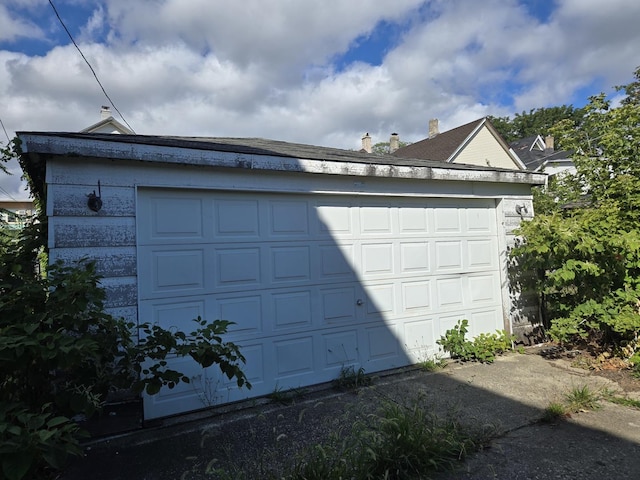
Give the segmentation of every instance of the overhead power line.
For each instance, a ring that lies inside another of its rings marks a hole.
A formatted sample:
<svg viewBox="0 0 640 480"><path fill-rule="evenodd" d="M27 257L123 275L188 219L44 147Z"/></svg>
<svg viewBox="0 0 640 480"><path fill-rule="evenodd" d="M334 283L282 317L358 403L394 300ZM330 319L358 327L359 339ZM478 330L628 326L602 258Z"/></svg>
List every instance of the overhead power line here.
<svg viewBox="0 0 640 480"><path fill-rule="evenodd" d="M6 190L2 187L0 185L0 192L4 193L7 196L13 201L15 201L17 202L16 198L15 198Z"/></svg>
<svg viewBox="0 0 640 480"><path fill-rule="evenodd" d="M0 120L0 125L1 125L8 142L8 146L11 142L11 140L3 123L1 117Z"/></svg>
<svg viewBox="0 0 640 480"><path fill-rule="evenodd" d="M114 103L106 91L104 87L100 81L96 73L90 63L85 56L80 48L75 41L72 35L66 26L59 14L52 0L49 0L49 4L50 4L56 16L72 42L89 68L105 96L111 105L114 109L120 116L120 117L130 130L135 134L134 130L129 124Z"/></svg>

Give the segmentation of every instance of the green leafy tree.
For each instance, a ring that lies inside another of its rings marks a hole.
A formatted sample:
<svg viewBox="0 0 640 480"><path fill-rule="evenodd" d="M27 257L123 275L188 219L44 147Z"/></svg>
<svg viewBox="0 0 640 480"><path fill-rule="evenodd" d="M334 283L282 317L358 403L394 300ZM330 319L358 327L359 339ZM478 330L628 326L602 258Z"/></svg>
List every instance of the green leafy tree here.
<svg viewBox="0 0 640 480"><path fill-rule="evenodd" d="M510 142L535 135L540 135L545 136L551 133L552 127L562 120L570 120L578 124L584 115L583 109L575 108L571 105L562 105L553 107L532 109L528 112L516 113L513 119L509 117L490 117L491 121L494 126L507 142ZM567 146L560 144L562 148L567 148Z"/></svg>
<svg viewBox="0 0 640 480"><path fill-rule="evenodd" d="M576 176L561 176L550 191L538 195L536 210L543 200L543 207L532 221L523 223L519 232L523 240L512 252L522 272L532 272L534 275L522 275L520 289L539 291L544 319L551 337L561 342L592 340L604 345L634 345L640 330L640 106L637 101L630 100L615 109L602 93L591 98L579 123L571 119L562 120L550 131L562 141L563 147L575 150Z"/></svg>
<svg viewBox="0 0 640 480"><path fill-rule="evenodd" d="M388 154L390 151L390 142L378 142L372 146L372 153L377 154ZM401 148L405 146L410 145L410 142L407 142L399 141L398 146L398 148Z"/></svg>

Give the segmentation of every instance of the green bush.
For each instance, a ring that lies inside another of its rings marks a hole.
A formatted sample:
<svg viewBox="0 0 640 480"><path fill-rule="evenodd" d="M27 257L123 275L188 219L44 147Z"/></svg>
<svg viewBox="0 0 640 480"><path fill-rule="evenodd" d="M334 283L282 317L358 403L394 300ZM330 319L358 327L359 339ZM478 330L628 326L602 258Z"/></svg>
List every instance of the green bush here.
<svg viewBox="0 0 640 480"><path fill-rule="evenodd" d="M565 148L572 150L577 174L561 176L535 198L534 208L540 213L530 221L524 222L517 233L522 238L512 253L520 271L533 273L522 277L518 286L522 292L538 292L544 324L551 338L563 344L588 341L606 348L637 339L640 332L640 189L640 105L637 97L629 97L614 109L602 94L591 98L579 125L566 121L559 123L552 132ZM636 82L619 88L628 92L637 91L640 81L640 68L635 71Z"/></svg>
<svg viewBox="0 0 640 480"><path fill-rule="evenodd" d="M180 382L190 382L188 377L167 367L167 355L189 356L203 366L217 365L229 379L235 379L239 386L250 386L240 366L245 360L237 346L221 338L231 322L218 320L210 323L198 318L195 330L189 334L165 330L157 325L142 324L139 328L141 341L135 342L136 326L106 314L104 310L104 292L91 262L82 262L76 265L51 264L45 274L38 274L41 255L40 238L46 238L46 223L42 218L40 222L27 227L16 241L5 244L0 251L0 459L2 478L17 480L25 478L44 478L46 472L61 468L67 456L80 453L78 441L83 432L70 419L77 415L89 417L100 410L109 394L115 390L128 389L156 394L163 385L172 388Z"/></svg>
<svg viewBox="0 0 640 480"><path fill-rule="evenodd" d="M496 332L492 334L482 333L475 337L473 341L467 340L466 335L468 332L468 319L458 320L457 325L452 329L446 331L445 335L435 342L442 347L444 351L449 353L452 358L467 361L477 361L486 363L490 363L494 361L496 356L513 349L514 336L509 334L504 330Z"/></svg>

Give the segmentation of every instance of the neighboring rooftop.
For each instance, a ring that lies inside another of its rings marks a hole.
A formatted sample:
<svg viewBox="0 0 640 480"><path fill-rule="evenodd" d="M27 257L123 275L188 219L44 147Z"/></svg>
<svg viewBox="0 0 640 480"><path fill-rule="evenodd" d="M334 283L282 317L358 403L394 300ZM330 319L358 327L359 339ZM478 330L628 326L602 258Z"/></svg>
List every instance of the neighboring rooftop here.
<svg viewBox="0 0 640 480"><path fill-rule="evenodd" d="M510 143L511 147L526 166L527 170L536 171L542 170L549 163L570 161L572 155L572 151L560 150L555 150L555 146L554 137L548 136L544 138L539 135L533 135Z"/></svg>
<svg viewBox="0 0 640 480"><path fill-rule="evenodd" d="M499 166L505 168L525 170L525 166L494 127L488 117L484 117L439 134L438 119L432 119L429 123L429 131L428 138L398 149L392 154L397 157L410 158L417 158L448 163Z"/></svg>
<svg viewBox="0 0 640 480"><path fill-rule="evenodd" d="M430 123L430 128L429 137L425 139L398 149L394 152L394 156L407 158L409 157L433 160L443 162L447 162L457 149L485 119L478 119L443 133L438 132L437 122L434 129L433 119Z"/></svg>

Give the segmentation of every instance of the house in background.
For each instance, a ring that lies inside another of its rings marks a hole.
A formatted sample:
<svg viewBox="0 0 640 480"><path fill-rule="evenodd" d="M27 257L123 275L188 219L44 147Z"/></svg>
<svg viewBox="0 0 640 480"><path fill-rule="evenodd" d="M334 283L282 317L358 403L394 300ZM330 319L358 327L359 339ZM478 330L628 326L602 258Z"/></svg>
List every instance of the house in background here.
<svg viewBox="0 0 640 480"><path fill-rule="evenodd" d="M394 157L415 158L451 163L473 165L495 168L502 168L516 170L526 170L525 165L493 126L489 119L485 117L440 134L437 118L430 120L428 138L398 149L393 152Z"/></svg>
<svg viewBox="0 0 640 480"><path fill-rule="evenodd" d="M555 151L554 136L548 136L543 139L539 134L509 143L512 148L525 165L527 170L538 172L543 172L551 176L555 175L562 172L574 174L576 171L575 166L571 157L572 152L563 150Z"/></svg>
<svg viewBox="0 0 640 480"><path fill-rule="evenodd" d="M469 319L471 335L503 329L523 334L531 325L510 297L507 250L515 241L513 231L532 210L531 186L544 184L545 175L519 170L398 157L254 138L201 138L85 133L19 132L23 147L23 161L34 178L43 179L37 190L47 205L49 260L70 262L87 257L94 261L105 291L107 312L134 322L146 322L190 332L195 317L235 321L225 338L239 344L247 361L244 369L254 387L249 391L240 389L214 367L203 369L189 358L170 361L192 381L144 398L144 416L151 419L269 394L275 390L302 387L335 380L345 366L375 372L412 364L438 352L437 339L462 319ZM87 200L100 181L101 205Z"/></svg>
<svg viewBox="0 0 640 480"><path fill-rule="evenodd" d="M23 228L30 219L36 214L33 202L30 200L0 200L0 228L18 229Z"/></svg>
<svg viewBox="0 0 640 480"><path fill-rule="evenodd" d="M106 106L102 106L100 111L101 119L100 121L82 130L81 133L98 133L121 134L131 135L135 133L114 118L111 113L110 107Z"/></svg>

